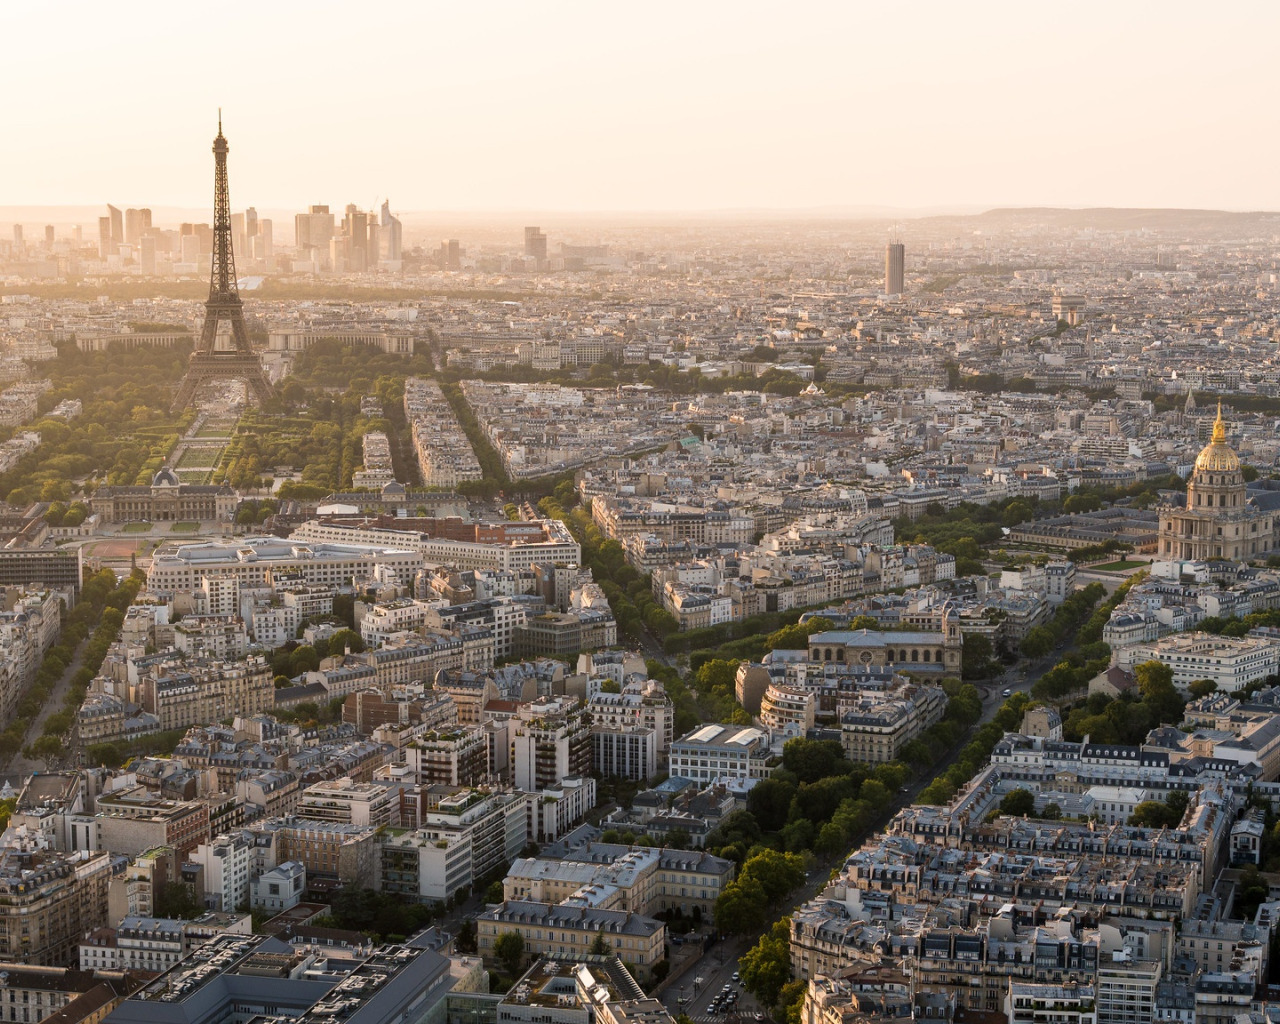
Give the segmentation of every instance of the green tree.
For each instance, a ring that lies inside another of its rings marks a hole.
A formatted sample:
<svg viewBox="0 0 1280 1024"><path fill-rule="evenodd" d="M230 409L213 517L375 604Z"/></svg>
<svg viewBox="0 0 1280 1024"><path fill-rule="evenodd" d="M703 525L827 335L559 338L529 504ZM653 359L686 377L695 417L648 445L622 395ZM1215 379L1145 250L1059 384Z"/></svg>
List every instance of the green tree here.
<svg viewBox="0 0 1280 1024"><path fill-rule="evenodd" d="M321 660L318 653L314 647L307 645L303 645L296 648L289 656L289 676L295 677L306 672L317 671Z"/></svg>
<svg viewBox="0 0 1280 1024"><path fill-rule="evenodd" d="M782 1024L801 1024L801 1014L808 984L804 978L792 980L783 986L772 1012L775 1020Z"/></svg>
<svg viewBox="0 0 1280 1024"><path fill-rule="evenodd" d="M1027 658L1036 659L1046 656L1051 652L1056 641L1053 631L1046 626L1036 626L1031 629L1023 639L1020 646L1021 652Z"/></svg>
<svg viewBox="0 0 1280 1024"><path fill-rule="evenodd" d="M100 766L110 768L118 768L122 763L123 757L117 745L111 742L105 742L88 746L85 751L86 764L90 766Z"/></svg>
<svg viewBox="0 0 1280 1024"><path fill-rule="evenodd" d="M1177 828L1181 822L1189 802L1189 796L1185 791L1177 790L1169 793L1163 801L1157 800L1143 801L1136 805L1128 823L1135 826L1153 828Z"/></svg>
<svg viewBox="0 0 1280 1024"><path fill-rule="evenodd" d="M1006 507L1002 517L1003 524L1008 527L1013 528L1031 519L1034 513L1030 504L1022 500L1015 500Z"/></svg>
<svg viewBox="0 0 1280 1024"><path fill-rule="evenodd" d="M1241 870L1237 885L1238 895L1234 911L1247 921L1252 920L1260 904L1267 899L1269 890L1267 880L1255 865L1249 864Z"/></svg>
<svg viewBox="0 0 1280 1024"><path fill-rule="evenodd" d="M839 740L813 740L797 737L785 741L783 748L783 767L794 774L800 782L813 782L838 774L845 774L852 767L845 757L844 750Z"/></svg>
<svg viewBox="0 0 1280 1024"><path fill-rule="evenodd" d="M160 895L156 900L154 910L157 917L178 920L191 920L204 914L208 910L197 896L194 885L182 882L170 881L164 887Z"/></svg>
<svg viewBox="0 0 1280 1024"><path fill-rule="evenodd" d="M813 824L809 819L801 817L791 821L782 828L779 833L779 838L787 852L802 853L813 849L815 840L816 832Z"/></svg>
<svg viewBox="0 0 1280 1024"><path fill-rule="evenodd" d="M717 930L726 935L741 935L750 933L761 927L765 920L767 901L765 893L759 882L752 878L735 880L725 887L715 902L714 917Z"/></svg>
<svg viewBox="0 0 1280 1024"><path fill-rule="evenodd" d="M824 823L818 833L815 843L815 849L820 853L828 855L834 855L842 853L847 849L848 841L845 830L840 824L833 820Z"/></svg>
<svg viewBox="0 0 1280 1024"><path fill-rule="evenodd" d="M366 645L363 637L353 629L345 628L334 633L328 640L328 651L330 655L335 656L342 655L348 648L352 654L366 651Z"/></svg>
<svg viewBox="0 0 1280 1024"><path fill-rule="evenodd" d="M707 839L708 843L718 846L737 843L741 845L744 851L749 849L759 842L761 837L760 824L750 811L731 811L721 819L719 824Z"/></svg>
<svg viewBox="0 0 1280 1024"><path fill-rule="evenodd" d="M777 903L800 885L804 878L804 861L800 855L768 849L749 857L744 863L739 880L752 880L759 883L767 901L771 904Z"/></svg>
<svg viewBox="0 0 1280 1024"><path fill-rule="evenodd" d="M699 691L714 692L718 691L732 693L735 686L737 669L740 662L723 659L713 659L703 663L694 676L695 685Z"/></svg>
<svg viewBox="0 0 1280 1024"><path fill-rule="evenodd" d="M576 500L577 495L572 480L564 480L555 485L552 495L561 506L569 509Z"/></svg>
<svg viewBox="0 0 1280 1024"><path fill-rule="evenodd" d="M1188 792L1183 790L1174 790L1167 794L1164 801L1175 827L1180 824L1190 802L1190 796Z"/></svg>
<svg viewBox="0 0 1280 1024"><path fill-rule="evenodd" d="M525 942L520 933L516 931L504 931L497 936L494 941L493 952L494 956L503 966L506 973L513 976L519 973L524 958Z"/></svg>
<svg viewBox="0 0 1280 1024"><path fill-rule="evenodd" d="M43 762L47 770L55 762L61 759L67 752L60 737L44 733L24 750L24 755L29 759Z"/></svg>
<svg viewBox="0 0 1280 1024"><path fill-rule="evenodd" d="M1168 828L1168 815L1165 809L1164 802L1160 800L1144 800L1133 808L1133 813L1129 815L1129 825L1136 825L1140 828Z"/></svg>
<svg viewBox="0 0 1280 1024"><path fill-rule="evenodd" d="M1215 681L1207 679L1193 681L1189 685L1188 689L1192 699L1200 699L1217 691L1218 686Z"/></svg>
<svg viewBox="0 0 1280 1024"><path fill-rule="evenodd" d="M606 956L613 955L615 951L602 931L596 934L595 938L589 948L588 952L593 955Z"/></svg>
<svg viewBox="0 0 1280 1024"><path fill-rule="evenodd" d="M1101 498L1095 494L1083 493L1077 493L1067 497L1063 505L1063 511L1070 514L1096 511L1101 508L1102 502Z"/></svg>
<svg viewBox="0 0 1280 1024"><path fill-rule="evenodd" d="M1018 817L1029 816L1034 813L1034 795L1028 790L1021 788L1017 788L1005 794L1000 803L1000 810L1002 814Z"/></svg>
<svg viewBox="0 0 1280 1024"><path fill-rule="evenodd" d="M775 832L782 828L787 822L790 809L797 787L792 783L783 779L773 778L760 779L749 792L747 800L747 808L766 832Z"/></svg>
<svg viewBox="0 0 1280 1024"><path fill-rule="evenodd" d="M1158 661L1150 660L1135 666L1134 672L1142 702L1149 708L1157 724L1176 724L1182 720L1185 703L1174 686L1172 668Z"/></svg>
<svg viewBox="0 0 1280 1024"><path fill-rule="evenodd" d="M813 634L834 629L835 625L832 620L823 616L814 616L806 620L783 627L768 635L766 639L766 648L773 649L805 650L808 646L808 638Z"/></svg>
<svg viewBox="0 0 1280 1024"><path fill-rule="evenodd" d="M988 637L980 633L972 632L963 634L962 671L965 679L984 679L993 674L992 659L994 649Z"/></svg>
<svg viewBox="0 0 1280 1024"><path fill-rule="evenodd" d="M739 959L740 975L744 989L753 995L762 1005L771 1007L776 1003L783 988L792 978L789 949L790 918L784 918L774 924L770 931L761 937L757 943Z"/></svg>

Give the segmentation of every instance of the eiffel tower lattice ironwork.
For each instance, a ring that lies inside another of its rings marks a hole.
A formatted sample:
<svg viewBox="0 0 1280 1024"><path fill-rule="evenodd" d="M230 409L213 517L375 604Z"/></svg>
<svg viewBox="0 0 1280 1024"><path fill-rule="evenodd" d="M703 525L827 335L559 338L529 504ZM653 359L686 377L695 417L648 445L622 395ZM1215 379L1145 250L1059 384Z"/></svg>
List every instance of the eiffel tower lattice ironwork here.
<svg viewBox="0 0 1280 1024"><path fill-rule="evenodd" d="M188 370L173 402L173 411L177 413L191 404L201 386L218 381L240 380L245 383L251 399L261 404L272 397L273 391L257 354L253 351L244 321L242 304L237 285L232 241L227 161L228 143L223 135L220 114L218 132L212 150L215 156L215 215L210 290L202 334L190 358ZM234 348L217 349L219 326L224 323L229 326Z"/></svg>

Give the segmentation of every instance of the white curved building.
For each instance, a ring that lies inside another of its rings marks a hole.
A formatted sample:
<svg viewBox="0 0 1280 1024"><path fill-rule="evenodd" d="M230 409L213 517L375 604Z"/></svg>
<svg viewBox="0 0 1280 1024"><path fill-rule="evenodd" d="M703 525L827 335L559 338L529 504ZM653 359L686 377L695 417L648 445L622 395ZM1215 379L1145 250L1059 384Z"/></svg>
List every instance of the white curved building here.
<svg viewBox="0 0 1280 1024"><path fill-rule="evenodd" d="M814 693L792 688L773 682L767 687L761 703L760 722L769 731L775 742L780 738L787 739L797 737L803 738L815 723L816 697Z"/></svg>

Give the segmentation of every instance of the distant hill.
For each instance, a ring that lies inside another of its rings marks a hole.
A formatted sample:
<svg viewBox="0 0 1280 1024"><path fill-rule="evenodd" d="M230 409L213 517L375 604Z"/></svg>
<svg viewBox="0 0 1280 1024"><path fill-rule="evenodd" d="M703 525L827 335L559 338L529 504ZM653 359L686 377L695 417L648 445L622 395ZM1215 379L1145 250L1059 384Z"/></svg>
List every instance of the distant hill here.
<svg viewBox="0 0 1280 1024"><path fill-rule="evenodd" d="M1163 234L1202 237L1246 237L1267 236L1280 233L1280 211L1249 211L1245 212L1185 209L1104 208L1069 209L1065 208L1028 208L997 208L979 214L963 216L940 216L921 218L916 222L943 230L950 226L958 230L988 230L997 231L1038 226L1063 229L1118 231L1148 230Z"/></svg>

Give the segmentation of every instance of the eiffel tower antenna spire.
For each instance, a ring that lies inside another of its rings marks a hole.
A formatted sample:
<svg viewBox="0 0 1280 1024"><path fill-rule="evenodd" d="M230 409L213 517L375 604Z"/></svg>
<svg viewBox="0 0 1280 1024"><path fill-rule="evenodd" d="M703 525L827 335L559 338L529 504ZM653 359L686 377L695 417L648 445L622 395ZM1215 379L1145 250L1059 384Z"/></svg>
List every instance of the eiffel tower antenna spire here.
<svg viewBox="0 0 1280 1024"><path fill-rule="evenodd" d="M247 386L251 397L260 404L272 397L272 390L248 336L236 278L232 237L227 164L228 143L222 133L221 111L219 107L219 130L211 148L215 157L213 246L209 297L206 303L206 316L200 338L191 356L188 371L171 407L176 412L190 405L202 385L221 380L242 380ZM224 322L229 326L234 345L232 350L218 350L217 345L219 325Z"/></svg>

